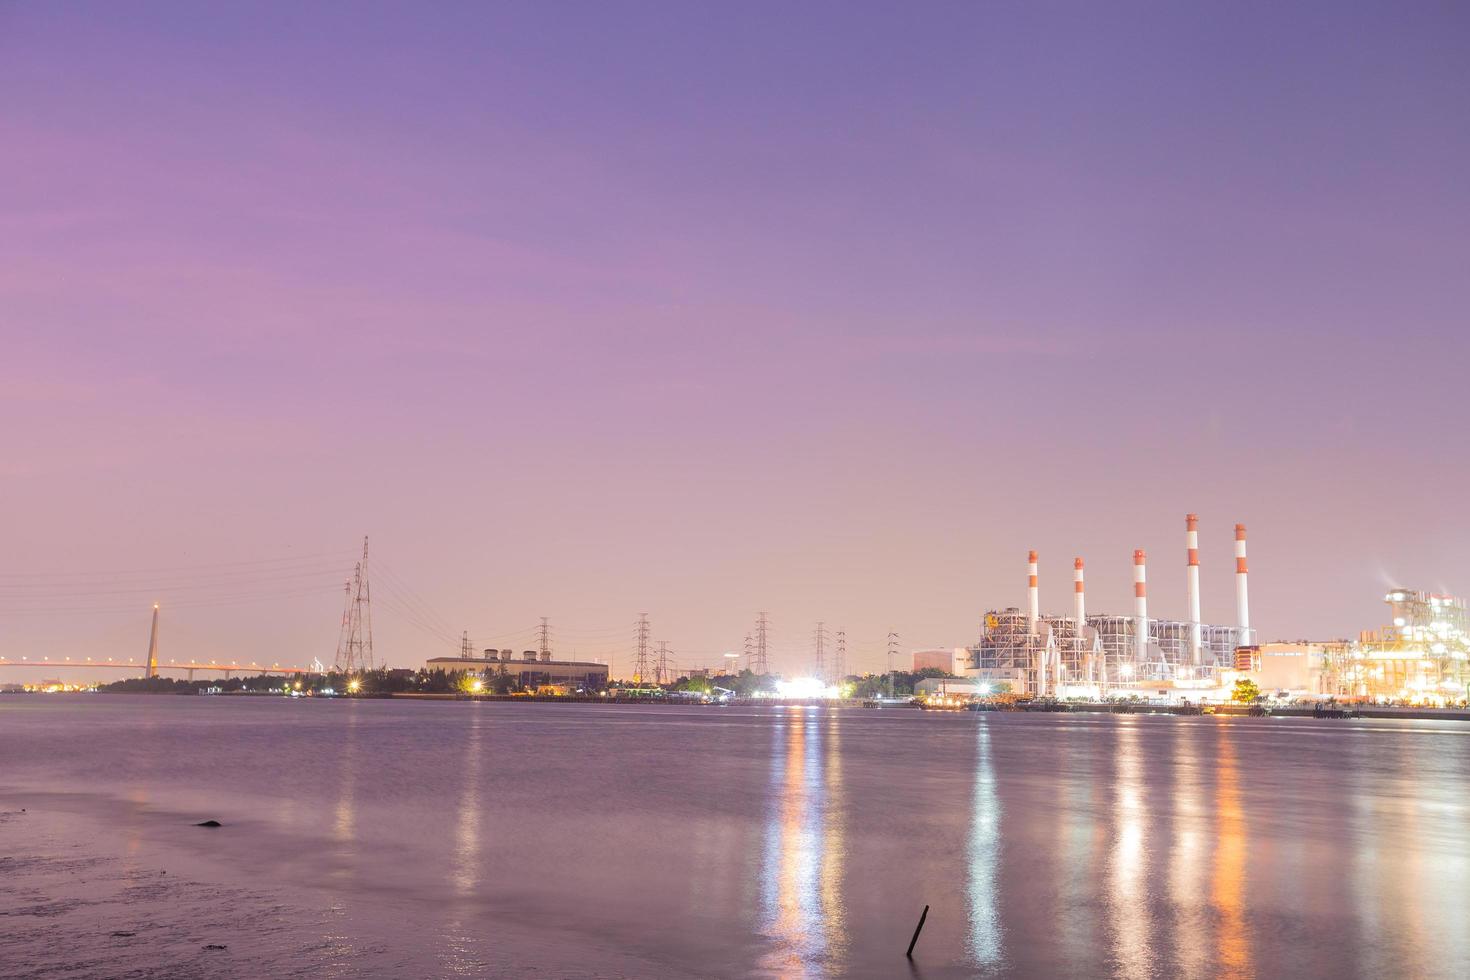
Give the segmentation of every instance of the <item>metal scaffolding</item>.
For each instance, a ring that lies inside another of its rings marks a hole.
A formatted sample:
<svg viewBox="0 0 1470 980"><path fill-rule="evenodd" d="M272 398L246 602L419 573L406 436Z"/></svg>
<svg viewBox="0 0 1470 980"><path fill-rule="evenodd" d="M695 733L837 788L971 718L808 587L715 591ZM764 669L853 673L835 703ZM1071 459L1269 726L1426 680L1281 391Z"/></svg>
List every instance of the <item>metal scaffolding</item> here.
<svg viewBox="0 0 1470 980"><path fill-rule="evenodd" d="M1027 692L1048 692L1061 685L1090 685L1137 686L1180 679L1205 680L1232 666L1235 649L1242 637L1242 629L1233 626L1201 624L1201 667L1193 666L1190 644L1192 622L1148 618L1146 655L1140 663L1135 643L1137 619L1130 616L1088 615L1080 637L1073 617L1041 615L1033 633L1028 615L1016 607L987 611L980 641L969 649L969 668L983 676L1020 683Z"/></svg>

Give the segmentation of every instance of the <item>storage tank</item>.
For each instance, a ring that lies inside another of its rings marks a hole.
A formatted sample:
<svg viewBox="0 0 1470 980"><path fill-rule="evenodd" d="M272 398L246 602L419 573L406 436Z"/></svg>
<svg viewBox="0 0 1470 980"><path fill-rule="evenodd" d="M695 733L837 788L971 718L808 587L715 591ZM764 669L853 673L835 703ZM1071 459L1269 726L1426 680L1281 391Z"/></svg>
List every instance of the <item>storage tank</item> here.
<svg viewBox="0 0 1470 980"><path fill-rule="evenodd" d="M524 661L533 662L536 660L537 654L536 650L525 650L522 654Z"/></svg>
<svg viewBox="0 0 1470 980"><path fill-rule="evenodd" d="M551 658L551 654L549 650L545 651L542 651L539 658L541 662L550 662Z"/></svg>
<svg viewBox="0 0 1470 980"><path fill-rule="evenodd" d="M500 649L499 659L502 661L510 661L513 657L513 651L510 649Z"/></svg>

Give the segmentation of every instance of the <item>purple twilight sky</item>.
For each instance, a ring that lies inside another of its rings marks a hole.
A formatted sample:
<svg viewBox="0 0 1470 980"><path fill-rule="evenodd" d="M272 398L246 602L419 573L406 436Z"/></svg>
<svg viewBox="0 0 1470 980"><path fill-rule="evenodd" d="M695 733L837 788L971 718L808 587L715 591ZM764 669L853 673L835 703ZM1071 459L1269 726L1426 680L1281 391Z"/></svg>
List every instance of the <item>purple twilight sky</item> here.
<svg viewBox="0 0 1470 980"><path fill-rule="evenodd" d="M1250 526L1253 618L1265 638L1344 636L1378 624L1386 584L1470 592L1465 314L1470 301L1470 8L1458 3L832 3L218 4L0 3L0 469L7 517L0 532L0 655L141 655L152 601L164 603L166 657L330 660L353 548L372 535L377 649L397 665L454 650L462 628L480 645L525 646L540 615L553 618L558 652L627 661L632 621L644 610L684 665L718 662L768 610L777 667L803 669L816 621L847 630L854 668L878 668L889 629L909 647L971 643L985 607L1023 604L1026 549L1041 550L1044 608L1068 611L1072 556L1087 558L1090 609L1130 613L1131 550L1148 549L1153 613L1184 615L1184 513L1201 513L1205 619L1232 622L1231 524Z"/></svg>

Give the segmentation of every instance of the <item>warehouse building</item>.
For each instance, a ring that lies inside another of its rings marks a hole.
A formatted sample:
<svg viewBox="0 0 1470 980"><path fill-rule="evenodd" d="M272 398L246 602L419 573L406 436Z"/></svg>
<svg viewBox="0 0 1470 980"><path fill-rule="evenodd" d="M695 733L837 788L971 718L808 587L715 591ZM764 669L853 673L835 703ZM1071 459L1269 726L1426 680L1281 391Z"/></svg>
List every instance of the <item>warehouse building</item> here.
<svg viewBox="0 0 1470 980"><path fill-rule="evenodd" d="M584 689L599 689L607 685L609 670L608 664L589 661L552 660L549 653L539 654L534 650L525 650L518 659L512 650L486 649L480 657L469 656L437 657L425 661L425 669L480 673L514 678L522 687L531 688L553 685Z"/></svg>

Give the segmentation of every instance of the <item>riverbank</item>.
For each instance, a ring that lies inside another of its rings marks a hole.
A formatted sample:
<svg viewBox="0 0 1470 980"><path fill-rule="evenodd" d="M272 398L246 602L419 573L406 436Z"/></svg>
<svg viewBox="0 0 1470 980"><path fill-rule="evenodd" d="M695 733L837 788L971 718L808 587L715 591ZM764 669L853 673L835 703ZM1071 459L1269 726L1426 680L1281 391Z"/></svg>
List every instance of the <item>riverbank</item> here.
<svg viewBox="0 0 1470 980"><path fill-rule="evenodd" d="M1137 701L1075 702L1038 701L1014 703L977 703L967 706L969 710L989 712L1133 714L1275 718L1440 720L1470 722L1470 708L1443 708L1339 703L1318 705L1166 704ZM832 707L888 711L920 708L920 704L893 702L879 706L857 699L807 699L743 698L704 701L694 698L532 694L488 694L425 692L400 692L379 694L296 695L295 700L436 701L463 701L517 703L719 708L738 707ZM210 697L268 699L288 697L279 691L222 691ZM116 696L116 692L28 692L30 696L51 698L108 695Z"/></svg>
<svg viewBox="0 0 1470 980"><path fill-rule="evenodd" d="M1203 714L1233 717L1282 717L1328 719L1357 718L1470 721L1470 709L1346 704L1273 706L1228 703L1207 705L1189 704L1158 704L1128 701L1092 702L976 703L970 710L1005 712L1137 714L1196 716ZM768 698L702 702L696 699L583 695L400 694L389 695L393 699L608 705L654 705L672 707L727 707L792 706L859 708L873 710L918 709L917 703L890 703L879 708L856 699L821 699L801 700Z"/></svg>
<svg viewBox="0 0 1470 980"><path fill-rule="evenodd" d="M1313 705L1287 705L1283 706L1229 703L1204 705L1194 704L1156 704L1144 702L1115 701L1111 702L1035 702L1013 706L975 707L971 710L1021 711L1032 713L1053 713L1158 714L1189 716L1208 715L1268 718L1279 717L1329 719L1362 718L1419 720L1432 719L1462 721L1470 721L1470 709L1338 703Z"/></svg>

